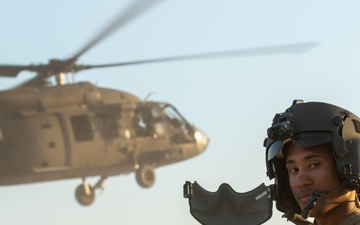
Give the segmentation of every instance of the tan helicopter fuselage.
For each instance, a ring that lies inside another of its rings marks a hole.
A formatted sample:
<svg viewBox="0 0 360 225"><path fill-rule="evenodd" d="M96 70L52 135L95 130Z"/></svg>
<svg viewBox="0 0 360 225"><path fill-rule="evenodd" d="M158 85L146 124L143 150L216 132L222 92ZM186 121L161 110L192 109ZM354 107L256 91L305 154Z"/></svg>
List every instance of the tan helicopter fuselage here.
<svg viewBox="0 0 360 225"><path fill-rule="evenodd" d="M193 157L204 151L208 143L206 136L192 126L169 104L153 102L144 102L129 93L96 87L89 83L80 83L36 89L32 88L21 88L0 92L0 185L6 185L63 179L93 176L107 177L135 171L145 165L150 166L154 168Z"/></svg>

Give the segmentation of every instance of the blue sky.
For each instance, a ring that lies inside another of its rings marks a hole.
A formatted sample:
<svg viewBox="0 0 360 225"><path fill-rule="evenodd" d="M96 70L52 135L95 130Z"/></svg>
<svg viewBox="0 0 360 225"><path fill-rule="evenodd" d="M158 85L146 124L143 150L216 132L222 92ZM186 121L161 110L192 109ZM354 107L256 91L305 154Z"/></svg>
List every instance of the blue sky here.
<svg viewBox="0 0 360 225"><path fill-rule="evenodd" d="M151 189L143 189L136 184L134 174L123 175L107 179L104 184L105 191L97 194L96 202L90 207L79 206L74 197L74 190L81 180L77 179L26 185L0 187L0 209L3 213L0 219L1 224L53 225L74 224L96 225L101 224L152 224L195 225L199 223L190 216L187 200L182 198L182 186L186 180L199 182L206 189L215 192L221 183L229 183L237 192L246 192L262 183L269 184L274 183L266 177L265 156L262 144L275 113L284 111L294 99L304 99L310 101L322 101L338 105L360 115L359 92L360 18L358 1L318 1L308 0L296 1L274 0L269 1L237 0L212 1L198 0L170 0L163 1L122 28L87 52L78 62L86 64L98 64L235 49L269 46L310 41L320 44L308 53L299 55L287 54L180 61L106 69L98 69L79 73L73 78L77 81L89 81L99 86L130 92L142 98L152 91L151 100L170 102L192 123L205 132L211 139L209 147L203 154L190 160L157 169L157 181ZM36 0L32 1L4 0L0 12L1 28L0 64L27 64L45 63L52 58L64 59L70 57L85 45L112 17L125 9L132 1L128 0L120 2L114 0L94 1L67 0L57 1ZM1 78L0 89L4 91L35 75L23 72L16 78ZM275 208L273 217L265 224L273 225L287 222ZM90 178L89 182L93 184L98 178Z"/></svg>

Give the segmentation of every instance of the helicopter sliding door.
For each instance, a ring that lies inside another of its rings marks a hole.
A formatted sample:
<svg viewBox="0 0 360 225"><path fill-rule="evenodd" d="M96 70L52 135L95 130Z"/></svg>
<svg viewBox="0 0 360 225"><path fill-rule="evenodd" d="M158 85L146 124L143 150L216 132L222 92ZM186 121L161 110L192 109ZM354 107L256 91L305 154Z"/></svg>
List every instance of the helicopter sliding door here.
<svg viewBox="0 0 360 225"><path fill-rule="evenodd" d="M88 111L84 112L71 113L66 116L69 128L71 152L71 165L76 168L96 168L96 167L116 165L125 160L126 156L121 152L119 150L121 140L120 133L121 128L120 123L121 114L120 111L120 107L108 106L102 106L102 110L100 111L95 110L91 112Z"/></svg>

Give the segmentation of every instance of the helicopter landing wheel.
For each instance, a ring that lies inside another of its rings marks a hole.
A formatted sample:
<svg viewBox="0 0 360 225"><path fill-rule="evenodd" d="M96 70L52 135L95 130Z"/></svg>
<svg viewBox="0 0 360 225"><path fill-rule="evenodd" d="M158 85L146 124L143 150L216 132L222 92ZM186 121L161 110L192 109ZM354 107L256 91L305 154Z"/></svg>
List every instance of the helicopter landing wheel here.
<svg viewBox="0 0 360 225"><path fill-rule="evenodd" d="M84 206L88 206L92 204L94 202L95 198L95 190L90 186L85 184L81 184L76 188L75 195L76 199L80 204Z"/></svg>
<svg viewBox="0 0 360 225"><path fill-rule="evenodd" d="M152 186L155 183L156 177L155 171L153 166L149 165L143 165L139 167L139 168L136 172L136 178L137 182L140 186L144 188L148 188Z"/></svg>

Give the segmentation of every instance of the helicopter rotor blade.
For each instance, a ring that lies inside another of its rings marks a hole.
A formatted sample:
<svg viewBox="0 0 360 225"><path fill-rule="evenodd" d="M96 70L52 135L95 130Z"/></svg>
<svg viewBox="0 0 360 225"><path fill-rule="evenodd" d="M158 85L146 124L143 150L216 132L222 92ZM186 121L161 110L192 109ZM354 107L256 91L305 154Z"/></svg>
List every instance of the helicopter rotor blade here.
<svg viewBox="0 0 360 225"><path fill-rule="evenodd" d="M142 64L163 62L170 61L174 61L196 59L214 58L229 57L233 57L256 56L262 55L285 54L285 53L292 54L301 54L311 50L320 44L313 42L304 42L302 43L296 43L284 45L271 46L254 48L250 48L237 50L223 51L206 53L198 54L177 56L160 58L149 59L133 61L116 63L96 65L77 65L76 71L95 68L101 68L122 66L137 65Z"/></svg>
<svg viewBox="0 0 360 225"><path fill-rule="evenodd" d="M0 76L9 77L16 77L21 71L26 70L31 70L30 67L31 66L27 66L9 65L0 65Z"/></svg>
<svg viewBox="0 0 360 225"><path fill-rule="evenodd" d="M31 65L26 66L22 65L0 65L0 77L15 77L22 71L24 71L37 72L39 76L41 76L45 77L61 72L68 72L72 71L72 67L73 67L75 62L72 58L67 60L50 60L50 63L47 64Z"/></svg>
<svg viewBox="0 0 360 225"><path fill-rule="evenodd" d="M301 43L297 43L282 45L261 47L255 48L249 48L237 50L223 51L206 53L198 54L167 57L132 61L116 63L96 65L70 65L76 61L72 58L68 60L64 61L60 61L59 64L55 63L51 63L46 65L38 65L36 66L32 65L28 66L10 65L0 65L0 76L11 77L16 77L18 73L24 70L41 73L41 74L48 75L52 72L77 72L83 70L95 68L100 68L113 67L135 65L151 63L186 60L195 59L216 58L227 57L234 57L255 56L262 55L285 54L285 53L292 54L301 54L311 50L320 44L313 42L305 42ZM69 69L65 66L69 64Z"/></svg>
<svg viewBox="0 0 360 225"><path fill-rule="evenodd" d="M15 77L22 71L26 70L39 73L39 75L44 76L48 76L62 72L66 73L74 71L75 63L77 59L91 48L107 37L111 34L116 30L125 25L155 4L162 0L139 0L128 6L127 10L120 14L93 39L72 57L66 60L50 60L50 64L32 65L27 66L15 65L0 65L0 76L9 77ZM39 78L40 81L44 78Z"/></svg>
<svg viewBox="0 0 360 225"><path fill-rule="evenodd" d="M76 60L77 59L92 47L94 46L112 33L116 30L125 25L135 18L139 15L141 14L161 0L138 0L138 1L129 6L129 7L125 12L120 14L101 32L91 41L86 45L72 57L72 58Z"/></svg>

